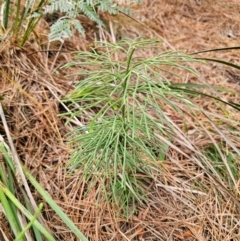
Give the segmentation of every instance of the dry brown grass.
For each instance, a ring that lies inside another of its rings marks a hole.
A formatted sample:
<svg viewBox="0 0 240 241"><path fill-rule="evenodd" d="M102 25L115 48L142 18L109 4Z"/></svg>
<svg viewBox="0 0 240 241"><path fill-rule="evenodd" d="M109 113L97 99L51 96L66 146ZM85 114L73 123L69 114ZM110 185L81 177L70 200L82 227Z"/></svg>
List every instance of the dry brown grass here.
<svg viewBox="0 0 240 241"><path fill-rule="evenodd" d="M149 199L145 206L137 207L138 213L129 220L116 215L118 208L101 197L96 207L96 196L98 192L98 185L85 196L86 183L78 183L79 176L67 176L65 167L69 157L65 137L69 130L62 119L57 116L62 110L58 102L70 89L75 79L67 79L65 75L74 70L60 70L59 67L72 59L69 51L79 49L88 50L95 38L105 38L111 41L124 37L134 38L140 36L159 38L159 34L165 41L162 47L169 49L183 50L189 53L206 49L239 45L240 34L239 1L209 0L159 0L149 1L145 0L142 6L135 7L135 17L149 28L147 28L121 14L117 17L103 16L109 27L109 31L99 30L91 23L86 20L87 34L87 39L75 35L72 41L61 46L57 42L48 46L46 38L46 22L42 21L36 30L38 38L30 42L22 49L18 49L11 41L0 42L0 74L1 78L0 95L4 96L3 104L12 136L20 158L41 184L69 216L84 234L94 241L151 240L180 240L199 241L214 240L235 241L240 240L240 207L236 201L239 197L239 180L233 197L218 183L208 175L194 162L172 150L171 157L168 161L158 163L162 168L162 172L153 174L156 178L152 182L148 191ZM238 71L215 64L194 66L201 75L200 79L190 79L184 75L185 82L201 81L233 90L233 92L221 97L238 103L240 99L240 75ZM54 233L57 240L63 240L72 241L76 239L51 209L45 204L44 215L50 228ZM194 123L189 119L193 131L189 133L193 145L200 149L211 144L212 140L204 134L201 135L198 123ZM204 56L215 57L239 64L239 56L238 51L204 54ZM195 101L210 113L222 114L221 108L206 98L200 98ZM220 123L219 128L227 134L231 140L239 148L240 135L226 130L226 124ZM229 108L229 114L233 120L240 120L240 114ZM205 126L210 124L204 115L198 119ZM220 135L215 135L213 140L218 141L222 139ZM38 194L33 192L34 196L37 201L41 200ZM8 224L1 222L2 229L6 229ZM169 114L174 120L174 113L169 108ZM4 129L0 125L0 133L4 135ZM182 122L178 120L179 127Z"/></svg>

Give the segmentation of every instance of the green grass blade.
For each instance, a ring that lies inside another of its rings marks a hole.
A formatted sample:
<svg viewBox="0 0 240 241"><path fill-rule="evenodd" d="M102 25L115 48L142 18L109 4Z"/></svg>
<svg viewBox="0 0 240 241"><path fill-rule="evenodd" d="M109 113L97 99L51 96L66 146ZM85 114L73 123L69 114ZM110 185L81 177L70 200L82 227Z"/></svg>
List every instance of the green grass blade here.
<svg viewBox="0 0 240 241"><path fill-rule="evenodd" d="M9 190L5 187L1 181L0 182L0 190L5 193L5 194L19 210L20 211L30 220L32 220L33 217L31 213L23 206ZM36 220L33 223L34 226L46 237L48 241L55 241L54 237Z"/></svg>
<svg viewBox="0 0 240 241"><path fill-rule="evenodd" d="M15 172L15 169L14 164L11 157L10 157L7 145L5 143L3 138L2 137L1 135L0 138L0 154L1 152L3 156L5 161L6 161L6 164L10 167L13 172Z"/></svg>
<svg viewBox="0 0 240 241"><path fill-rule="evenodd" d="M34 237L36 241L43 241L42 235L41 234L39 230L33 225L32 224L32 228L34 233ZM32 209L28 198L26 194L24 194L26 193L22 191L22 195L24 199L25 203L25 205L26 209L30 212L32 212Z"/></svg>
<svg viewBox="0 0 240 241"><path fill-rule="evenodd" d="M41 203L33 216L33 217L27 225L20 233L14 241L18 241L22 240L22 239L27 231L30 229L34 222L37 218L41 211L43 207L43 204Z"/></svg>
<svg viewBox="0 0 240 241"><path fill-rule="evenodd" d="M3 25L6 30L8 26L9 13L10 7L10 0L6 0L5 3L6 4L5 7L4 16L4 20Z"/></svg>
<svg viewBox="0 0 240 241"><path fill-rule="evenodd" d="M75 225L62 210L51 197L41 186L36 180L27 170L23 165L22 168L24 172L24 173L28 179L31 183L41 195L44 199L51 207L57 214L65 223L78 238L82 241L88 241L88 240L80 231Z"/></svg>
<svg viewBox="0 0 240 241"><path fill-rule="evenodd" d="M208 97L216 100L232 107L240 111L240 104L239 104L232 102L229 101L229 102L223 100L217 97L210 95L209 95L205 93L194 90L189 89L181 88L176 87L176 85L173 85L173 87L170 86L171 89L176 90L182 91L186 93L196 95L200 95Z"/></svg>
<svg viewBox="0 0 240 241"><path fill-rule="evenodd" d="M18 225L17 218L14 214L9 203L10 201L6 198L5 194L1 185L2 182L0 180L0 201L2 205L6 215L6 217L8 221L12 231L16 238L19 235L20 231L20 227ZM23 239L19 239L23 241L25 240Z"/></svg>
<svg viewBox="0 0 240 241"><path fill-rule="evenodd" d="M202 53L212 52L221 51L233 50L237 50L240 49L240 46L232 46L234 47L229 47L219 48L206 50L195 52L190 54L192 55Z"/></svg>
<svg viewBox="0 0 240 241"><path fill-rule="evenodd" d="M240 69L240 66L232 63L230 62L225 61L217 59L207 58L195 58L199 60L204 60L214 62L223 64L237 69Z"/></svg>

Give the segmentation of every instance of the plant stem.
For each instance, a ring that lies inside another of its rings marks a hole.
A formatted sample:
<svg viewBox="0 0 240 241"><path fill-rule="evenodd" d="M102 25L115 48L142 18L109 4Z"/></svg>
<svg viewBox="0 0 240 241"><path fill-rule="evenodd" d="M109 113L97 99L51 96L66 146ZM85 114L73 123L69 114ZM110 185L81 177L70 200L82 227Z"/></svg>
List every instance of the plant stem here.
<svg viewBox="0 0 240 241"><path fill-rule="evenodd" d="M130 53L127 63L127 67L124 78L123 87L123 104L121 108L122 115L122 119L125 124L125 112L126 108L127 92L127 85L128 81L130 78L129 74L130 72L130 66L133 54L135 50L135 47L133 47L130 52Z"/></svg>
<svg viewBox="0 0 240 241"><path fill-rule="evenodd" d="M4 17L4 28L7 29L8 24L9 12L10 4L10 0L6 0L6 3Z"/></svg>

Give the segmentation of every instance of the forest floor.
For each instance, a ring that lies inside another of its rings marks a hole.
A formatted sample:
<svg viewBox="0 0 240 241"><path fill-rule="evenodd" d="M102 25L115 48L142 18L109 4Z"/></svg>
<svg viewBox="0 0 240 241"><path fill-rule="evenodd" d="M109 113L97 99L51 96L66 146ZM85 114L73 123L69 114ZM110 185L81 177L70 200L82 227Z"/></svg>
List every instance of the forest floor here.
<svg viewBox="0 0 240 241"><path fill-rule="evenodd" d="M93 46L95 40L103 39L113 42L126 37L133 39L138 37L155 38L161 40L163 50L178 50L187 53L192 53L203 50L234 46L240 46L240 0L144 0L142 5L133 7L133 16L137 21L122 14L111 16L104 14L102 17L108 28L104 29L98 27L87 19L82 19L86 32L86 37L81 37L76 33L71 40L64 43L54 42L49 45L47 39L49 20L45 19L41 20L32 39L21 49L13 46L11 42L0 45L1 77L0 95L4 96L2 103L6 112L7 121L19 156L25 165L84 234L92 241L157 240L202 241L213 240L235 241L240 240L240 207L236 205L232 198L220 191L221 188L215 185L210 178L205 177L203 172L197 171L195 164L172 152L172 159L161 163L163 171L157 178L156 185L149 190L149 200L146 206L138 206L136 215L127 220L124 216L116 216L117 208L101 199L96 207L96 190L90 190L89 195L84 195L85 183L80 183L77 175L67 176L66 165L69 158L66 135L69 131L65 118L59 116L64 110L58 101L73 89L73 79L66 77L72 70L59 68L72 60L70 51L81 50L87 51ZM187 75L182 77L186 83L195 82L216 86L232 90L220 97L225 100L240 103L240 72L235 69L214 63L192 65L199 73L199 78L192 79ZM49 228L53 232L57 240L73 241L77 239L43 200L44 208L43 215ZM211 58L217 58L240 65L239 50L212 52L196 55ZM210 112L220 113L221 109L214 104L209 98L198 98L197 104ZM212 142L211 138L204 136L199 133L193 141L194 145L201 147ZM202 189L196 193L188 191L193 187L195 182L201 183ZM240 114L232 109L231 118L235 120L240 120ZM232 140L240 147L239 136ZM38 194L34 193L35 200L42 201ZM238 186L240 189L240 175L238 174ZM0 125L0 133L5 130ZM205 116L200 117L203 124ZM240 201L238 194L234 197ZM174 116L171 109L169 115ZM215 140L221 140L217 135Z"/></svg>

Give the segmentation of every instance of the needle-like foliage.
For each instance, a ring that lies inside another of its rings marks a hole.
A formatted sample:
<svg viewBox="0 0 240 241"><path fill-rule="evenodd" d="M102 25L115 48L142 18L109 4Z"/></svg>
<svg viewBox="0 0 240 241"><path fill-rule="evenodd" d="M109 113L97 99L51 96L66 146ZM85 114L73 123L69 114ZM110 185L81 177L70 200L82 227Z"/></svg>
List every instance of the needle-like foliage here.
<svg viewBox="0 0 240 241"><path fill-rule="evenodd" d="M83 172L83 177L90 182L97 177L101 182L103 188L107 193L107 197L113 200L122 207L130 207L137 201L141 202L145 199L143 181L147 177L151 177L152 164L164 160L170 143L176 137L176 133L164 110L165 106L169 106L181 114L182 110L176 105L180 102L191 109L191 101L185 96L182 90L172 88L171 78L177 78L177 69L183 69L194 74L194 71L186 64L194 60L190 57L178 52L162 52L151 58L142 58L138 50L143 47L153 49L159 47L158 43L152 40L141 40L135 41L125 40L117 44L105 44L98 48L94 49L92 53L82 52L75 54L76 61L68 64L64 67L77 66L81 67L88 66L78 74L84 78L78 82L75 91L64 101L72 103L71 118L78 118L84 121L80 126L75 128L69 138L71 146L73 150L70 162L71 171L79 169Z"/></svg>

